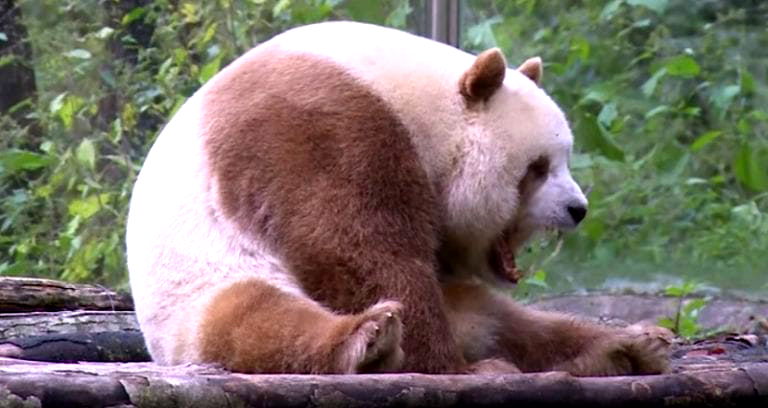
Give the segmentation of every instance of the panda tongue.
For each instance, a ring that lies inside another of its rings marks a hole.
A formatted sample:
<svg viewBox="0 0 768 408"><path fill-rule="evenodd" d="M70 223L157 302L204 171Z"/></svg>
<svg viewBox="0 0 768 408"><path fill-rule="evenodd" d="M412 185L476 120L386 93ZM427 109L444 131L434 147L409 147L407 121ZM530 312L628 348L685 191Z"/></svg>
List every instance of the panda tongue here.
<svg viewBox="0 0 768 408"><path fill-rule="evenodd" d="M507 238L507 234L502 234L502 236L495 241L492 250L490 263L493 270L500 278L508 280L512 283L516 283L522 279L522 274L517 268L513 249L511 247Z"/></svg>

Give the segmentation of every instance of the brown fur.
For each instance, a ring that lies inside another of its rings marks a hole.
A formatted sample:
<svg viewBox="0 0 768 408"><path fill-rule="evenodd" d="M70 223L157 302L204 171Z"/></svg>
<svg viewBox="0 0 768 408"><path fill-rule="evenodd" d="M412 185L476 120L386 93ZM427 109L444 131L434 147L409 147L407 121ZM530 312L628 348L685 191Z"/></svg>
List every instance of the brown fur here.
<svg viewBox="0 0 768 408"><path fill-rule="evenodd" d="M450 331L435 270L440 219L438 202L411 143L408 132L384 101L338 67L319 59L304 55L278 56L268 63L262 58L221 73L206 96L207 147L225 215L234 220L244 232L268 237L311 298L338 312L356 314L384 298L403 303L405 370L424 372L457 372L465 365ZM281 321L287 310L269 314L270 320ZM259 338L263 333L254 330L251 335Z"/></svg>
<svg viewBox="0 0 768 408"><path fill-rule="evenodd" d="M603 375L656 374L666 371L668 363L667 351L669 344L663 329L650 328L646 330L612 328L582 321L562 314L538 311L520 306L510 298L476 283L455 282L444 285L444 292L449 306L452 324L468 362L472 363L489 359L500 359L513 364L523 372L532 372L556 370L567 371L575 375ZM502 370L509 371L508 367L502 366Z"/></svg>
<svg viewBox="0 0 768 408"><path fill-rule="evenodd" d="M478 55L470 69L463 74L459 82L459 90L468 102L475 102L484 101L491 97L496 90L501 86L504 80L506 72L506 62L503 55L499 49L495 48L484 51L484 52Z"/></svg>
<svg viewBox="0 0 768 408"><path fill-rule="evenodd" d="M519 71L538 85L540 85L542 80L543 74L543 69L541 59L536 57L524 61L518 69Z"/></svg>
<svg viewBox="0 0 768 408"><path fill-rule="evenodd" d="M395 369L399 366L402 354L399 348L399 321L400 305L392 302L381 304L357 316L338 316L307 299L291 295L258 280L250 280L236 283L217 295L207 312L200 336L202 361L218 363L233 371L249 373L339 373L374 372L380 369Z"/></svg>

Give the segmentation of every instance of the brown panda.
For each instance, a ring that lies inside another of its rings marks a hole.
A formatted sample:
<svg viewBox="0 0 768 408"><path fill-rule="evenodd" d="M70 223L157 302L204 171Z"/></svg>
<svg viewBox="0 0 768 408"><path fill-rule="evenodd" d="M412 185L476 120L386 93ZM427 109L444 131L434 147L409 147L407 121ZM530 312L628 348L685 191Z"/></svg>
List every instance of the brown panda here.
<svg viewBox="0 0 768 408"><path fill-rule="evenodd" d="M137 315L153 359L161 364L216 363L234 371L269 373L341 373L403 371L435 373L564 370L583 375L661 372L665 366L665 343L655 333L610 329L523 308L491 289L511 269L516 249L537 229L574 227L585 216L587 200L568 171L573 136L560 109L538 85L542 74L540 59L529 59L516 70L508 69L499 49L488 50L476 57L449 46L396 30L361 23L333 22L292 29L254 48L221 71L184 104L161 133L147 157L133 190L127 228L128 266Z"/></svg>

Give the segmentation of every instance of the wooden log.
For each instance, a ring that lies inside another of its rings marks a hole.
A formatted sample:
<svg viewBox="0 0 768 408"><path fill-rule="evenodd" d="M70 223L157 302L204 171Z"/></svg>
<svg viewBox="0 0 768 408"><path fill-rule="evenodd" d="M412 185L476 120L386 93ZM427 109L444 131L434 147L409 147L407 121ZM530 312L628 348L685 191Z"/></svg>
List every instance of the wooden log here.
<svg viewBox="0 0 768 408"><path fill-rule="evenodd" d="M118 311L114 312L104 311L67 311L63 312L41 312L0 314L0 341L13 338L59 334L89 332L140 331L135 315L132 311Z"/></svg>
<svg viewBox="0 0 768 408"><path fill-rule="evenodd" d="M149 361L150 358L133 311L65 311L63 312L43 312L0 314L0 356L39 361L62 362L88 361L101 362L130 362Z"/></svg>
<svg viewBox="0 0 768 408"><path fill-rule="evenodd" d="M133 303L129 294L116 292L100 286L66 283L47 279L27 278L3 277L0 281L0 313L44 311L77 310L81 309L94 310L133 310Z"/></svg>
<svg viewBox="0 0 768 408"><path fill-rule="evenodd" d="M249 375L231 374L210 367L194 366L161 367L148 363L116 364L47 364L0 358L0 406L75 406L90 407L103 406L170 407L193 405L199 407L240 406L278 407L439 406L479 406L483 407L512 406L594 406L653 407L669 405L693 407L702 406L768 406L768 363L750 363L657 376L577 378L561 372L491 376L398 374L394 375L347 375L327 376L305 375Z"/></svg>
<svg viewBox="0 0 768 408"><path fill-rule="evenodd" d="M36 361L59 362L79 362L83 361L96 362L145 362L151 360L142 335L137 331L109 331L94 333L73 333L38 336L10 339L0 342L0 356Z"/></svg>

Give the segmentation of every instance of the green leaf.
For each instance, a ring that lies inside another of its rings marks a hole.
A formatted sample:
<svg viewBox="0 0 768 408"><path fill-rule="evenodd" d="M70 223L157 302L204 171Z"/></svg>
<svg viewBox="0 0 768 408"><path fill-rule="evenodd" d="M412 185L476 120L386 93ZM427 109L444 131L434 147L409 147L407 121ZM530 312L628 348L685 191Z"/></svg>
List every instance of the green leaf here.
<svg viewBox="0 0 768 408"><path fill-rule="evenodd" d="M723 133L719 130L712 130L707 132L706 132L700 136L692 143L690 147L693 152L697 152L706 146L713 141Z"/></svg>
<svg viewBox="0 0 768 408"><path fill-rule="evenodd" d="M678 333L681 337L689 339L694 337L701 331L701 327L697 323L695 319L687 318L681 318L679 323L680 323L679 329Z"/></svg>
<svg viewBox="0 0 768 408"><path fill-rule="evenodd" d="M82 220L81 216L77 215L76 215L67 223L67 227L66 230L64 234L70 237L74 238L75 235L77 231L81 224Z"/></svg>
<svg viewBox="0 0 768 408"><path fill-rule="evenodd" d="M103 245L101 241L97 239L90 239L79 247L72 255L62 275L63 279L71 281L85 281L96 267L96 263L103 255Z"/></svg>
<svg viewBox="0 0 768 408"><path fill-rule="evenodd" d="M530 285L537 286L543 288L547 288L550 286L546 282L547 274L543 269L539 269L532 275L525 279L525 283Z"/></svg>
<svg viewBox="0 0 768 408"><path fill-rule="evenodd" d="M668 74L673 76L688 77L696 77L700 72L700 66L693 58L687 55L680 55L667 60L664 67L666 68Z"/></svg>
<svg viewBox="0 0 768 408"><path fill-rule="evenodd" d="M641 6L649 9L659 14L663 14L666 9L668 5L668 0L627 0L627 4L634 6Z"/></svg>
<svg viewBox="0 0 768 408"><path fill-rule="evenodd" d="M736 179L745 186L755 191L761 191L768 190L768 168L766 168L765 154L768 152L760 151L756 148L752 148L747 144L743 144L735 156L733 163L733 169Z"/></svg>
<svg viewBox="0 0 768 408"><path fill-rule="evenodd" d="M76 150L76 157L78 161L92 171L95 167L95 163L96 157L95 147L93 143L90 139L86 138L81 141L81 142Z"/></svg>
<svg viewBox="0 0 768 408"><path fill-rule="evenodd" d="M503 21L501 16L496 15L477 24L469 28L467 38L470 48L478 48L485 49L497 46L497 44L493 30L493 26Z"/></svg>
<svg viewBox="0 0 768 408"><path fill-rule="evenodd" d="M584 234L592 240L596 242L600 240L606 232L606 227L604 222L595 217L587 217L587 220L580 227ZM590 196L590 205L593 205L594 200Z"/></svg>
<svg viewBox="0 0 768 408"><path fill-rule="evenodd" d="M700 283L694 280L686 280L682 286L684 291L685 291L685 295L691 294L697 291L700 287Z"/></svg>
<svg viewBox="0 0 768 408"><path fill-rule="evenodd" d="M658 82L667 72L667 68L661 68L654 73L641 87L641 90L646 97L647 97L653 94L658 84Z"/></svg>
<svg viewBox="0 0 768 408"><path fill-rule="evenodd" d="M617 86L613 83L609 82L602 82L590 86L584 96L579 100L578 104L584 104L593 101L599 102L601 104L606 104L610 100L615 98L618 90Z"/></svg>
<svg viewBox="0 0 768 408"><path fill-rule="evenodd" d="M674 320L668 317L664 317L660 319L659 318L658 324L661 328L662 327L672 330L675 330L675 324Z"/></svg>
<svg viewBox="0 0 768 408"><path fill-rule="evenodd" d="M657 115L661 114L670 110L670 107L666 105L660 105L648 111L645 115L645 119L650 119Z"/></svg>
<svg viewBox="0 0 768 408"><path fill-rule="evenodd" d="M713 93L711 97L713 104L723 113L728 109L731 104L733 100L739 93L741 89L740 85L729 85L716 89Z"/></svg>
<svg viewBox="0 0 768 408"><path fill-rule="evenodd" d="M586 61L589 59L590 54L591 50L591 46L589 41L583 37L576 37L571 40L570 48L569 46L568 66L577 60Z"/></svg>
<svg viewBox="0 0 768 408"><path fill-rule="evenodd" d="M64 53L65 56L73 58L84 59L89 59L93 56L92 55L88 50L82 49L74 49Z"/></svg>
<svg viewBox="0 0 768 408"><path fill-rule="evenodd" d="M273 17L277 17L290 7L292 0L279 0L275 5L272 10L272 13Z"/></svg>
<svg viewBox="0 0 768 408"><path fill-rule="evenodd" d="M677 297L681 297L685 295L686 294L683 288L679 286L670 286L665 289L665 294L668 296Z"/></svg>
<svg viewBox="0 0 768 408"><path fill-rule="evenodd" d="M51 157L28 151L22 150L6 150L1 152L0 153L0 172L4 173L7 172L12 174L19 171L24 171L33 170L45 167L50 164L53 160Z"/></svg>
<svg viewBox="0 0 768 408"><path fill-rule="evenodd" d="M112 194L106 193L96 195L92 195L82 199L77 199L70 202L68 206L68 211L71 216L78 216L83 220L87 220L104 207L109 201Z"/></svg>
<svg viewBox="0 0 768 408"><path fill-rule="evenodd" d="M180 11L183 16L183 20L185 23L194 24L199 22L200 18L199 13L200 9L197 3L187 1L182 4Z"/></svg>
<svg viewBox="0 0 768 408"><path fill-rule="evenodd" d="M751 94L755 92L756 88L756 83L753 76L745 69L739 69L740 77L740 87L742 91L746 94Z"/></svg>
<svg viewBox="0 0 768 408"><path fill-rule="evenodd" d="M200 40L198 46L202 48L203 47L209 43L216 33L218 27L218 23L216 22L212 22L208 27L205 32L203 36Z"/></svg>
<svg viewBox="0 0 768 408"><path fill-rule="evenodd" d="M759 226L764 218L764 215L753 200L751 202L736 206L731 209L731 214L737 219L744 225L755 226Z"/></svg>
<svg viewBox="0 0 768 408"><path fill-rule="evenodd" d="M141 18L146 14L146 10L142 7L136 7L122 17L121 23L124 25L128 25L133 22Z"/></svg>
<svg viewBox="0 0 768 408"><path fill-rule="evenodd" d="M105 39L111 36L115 31L113 28L104 26L100 30L95 33L96 37L100 39Z"/></svg>
<svg viewBox="0 0 768 408"><path fill-rule="evenodd" d="M387 17L385 21L385 25L392 27L403 29L406 28L407 18L411 13L413 9L410 4L406 1L401 1L398 5Z"/></svg>
<svg viewBox="0 0 768 408"><path fill-rule="evenodd" d="M694 318L698 316L698 312L707 304L706 300L702 298L698 298L696 299L692 299L687 302L683 308L683 314L689 317L694 317Z"/></svg>
<svg viewBox="0 0 768 408"><path fill-rule="evenodd" d="M198 78L198 80L202 85L206 82L219 71L221 63L222 58L221 54L210 61L201 68Z"/></svg>
<svg viewBox="0 0 768 408"><path fill-rule="evenodd" d="M620 161L624 161L625 155L623 150L612 140L612 136L593 115L586 113L581 119L578 124L577 136L583 138L583 145L588 149L595 151L612 160Z"/></svg>
<svg viewBox="0 0 768 408"><path fill-rule="evenodd" d="M610 127L613 122L617 116L617 111L615 103L609 103L605 104L598 115L598 121L606 128Z"/></svg>
<svg viewBox="0 0 768 408"><path fill-rule="evenodd" d="M50 102L49 107L50 112L55 114L59 112L62 107L67 94L66 92L65 92L58 95Z"/></svg>
<svg viewBox="0 0 768 408"><path fill-rule="evenodd" d="M600 15L600 20L608 20L612 18L619 9L624 2L624 0L613 0L606 5L603 9Z"/></svg>
<svg viewBox="0 0 768 408"><path fill-rule="evenodd" d="M68 95L66 92L59 95L50 102L50 112L58 115L60 119L67 129L71 129L74 120L74 116L84 103L82 99L73 95Z"/></svg>
<svg viewBox="0 0 768 408"><path fill-rule="evenodd" d="M99 70L99 75L104 82L111 88L115 89L118 85L116 79L111 70L106 68L103 68Z"/></svg>

